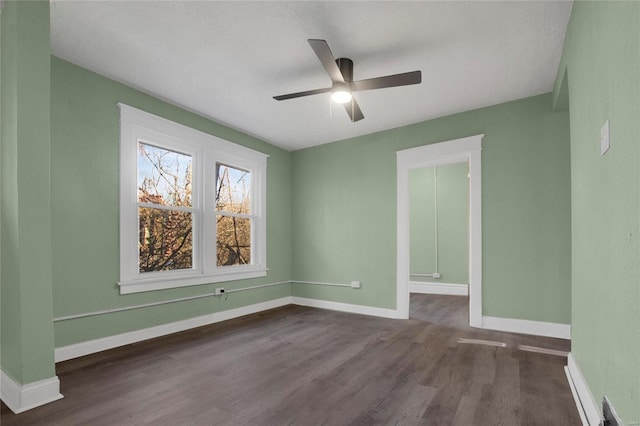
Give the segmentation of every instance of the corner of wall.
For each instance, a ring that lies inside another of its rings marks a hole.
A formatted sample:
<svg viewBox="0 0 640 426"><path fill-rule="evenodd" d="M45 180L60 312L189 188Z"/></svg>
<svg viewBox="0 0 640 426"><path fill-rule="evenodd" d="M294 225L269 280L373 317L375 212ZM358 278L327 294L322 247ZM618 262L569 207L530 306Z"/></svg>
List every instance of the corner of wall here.
<svg viewBox="0 0 640 426"><path fill-rule="evenodd" d="M20 413L63 398L59 390L59 380L57 376L23 385L17 382L3 370L0 370L0 393L2 401L16 414Z"/></svg>
<svg viewBox="0 0 640 426"><path fill-rule="evenodd" d="M560 68L554 84L554 88L552 94L552 111L556 112L559 111L565 111L569 109L569 97L568 74L568 69L566 65L565 65Z"/></svg>

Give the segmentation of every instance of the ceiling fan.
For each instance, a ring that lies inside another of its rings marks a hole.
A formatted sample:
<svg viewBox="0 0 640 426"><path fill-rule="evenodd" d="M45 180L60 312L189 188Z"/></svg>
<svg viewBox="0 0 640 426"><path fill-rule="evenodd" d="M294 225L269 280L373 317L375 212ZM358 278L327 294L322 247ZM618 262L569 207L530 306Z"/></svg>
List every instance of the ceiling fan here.
<svg viewBox="0 0 640 426"><path fill-rule="evenodd" d="M348 58L341 58L335 59L326 41L319 39L309 39L308 42L333 82L331 87L287 94L273 97L279 101L323 93L331 92L332 101L343 104L352 122L360 121L364 116L352 94L352 92L416 84L421 84L421 70L356 81L353 81L353 61Z"/></svg>

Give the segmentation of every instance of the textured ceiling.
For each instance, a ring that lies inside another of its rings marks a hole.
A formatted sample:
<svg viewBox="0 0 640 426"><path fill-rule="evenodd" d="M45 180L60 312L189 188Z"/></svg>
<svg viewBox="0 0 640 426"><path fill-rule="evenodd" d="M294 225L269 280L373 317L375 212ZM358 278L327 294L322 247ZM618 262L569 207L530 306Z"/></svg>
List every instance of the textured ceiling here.
<svg viewBox="0 0 640 426"><path fill-rule="evenodd" d="M52 53L59 57L289 150L293 150L370 133L551 91L560 58L571 7L570 1L512 2L283 2L73 1L53 0L51 6ZM271 98L276 95L331 86L329 78L307 42L309 38L326 39L336 57L350 57L354 62L354 80L415 70L422 70L422 84L355 93L365 120L352 123L340 104L332 106L326 94L278 102Z"/></svg>

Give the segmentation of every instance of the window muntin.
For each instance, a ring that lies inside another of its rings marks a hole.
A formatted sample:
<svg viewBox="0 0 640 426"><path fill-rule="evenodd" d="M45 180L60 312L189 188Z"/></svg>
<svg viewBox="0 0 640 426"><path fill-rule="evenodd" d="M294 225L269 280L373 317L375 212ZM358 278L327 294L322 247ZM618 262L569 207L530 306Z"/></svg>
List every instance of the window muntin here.
<svg viewBox="0 0 640 426"><path fill-rule="evenodd" d="M121 166L120 293L128 293L266 276L266 155L250 149L222 140L119 103L121 110Z"/></svg>

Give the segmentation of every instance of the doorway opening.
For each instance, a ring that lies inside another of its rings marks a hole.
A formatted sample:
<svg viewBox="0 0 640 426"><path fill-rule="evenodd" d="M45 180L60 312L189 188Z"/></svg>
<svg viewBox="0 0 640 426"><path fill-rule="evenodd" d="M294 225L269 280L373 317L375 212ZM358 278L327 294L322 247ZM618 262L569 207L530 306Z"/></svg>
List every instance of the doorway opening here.
<svg viewBox="0 0 640 426"><path fill-rule="evenodd" d="M450 325L469 327L468 302L468 266L469 178L468 161L451 164L409 169L410 236L409 265L410 318Z"/></svg>
<svg viewBox="0 0 640 426"><path fill-rule="evenodd" d="M410 268L410 174L416 170L459 163L468 163L469 188L468 193L469 204L468 225L468 272L469 324L473 327L482 327L482 283L481 196L481 144L484 134L403 150L397 152L397 295L396 310L399 318L409 318ZM434 272L430 272L433 278Z"/></svg>

